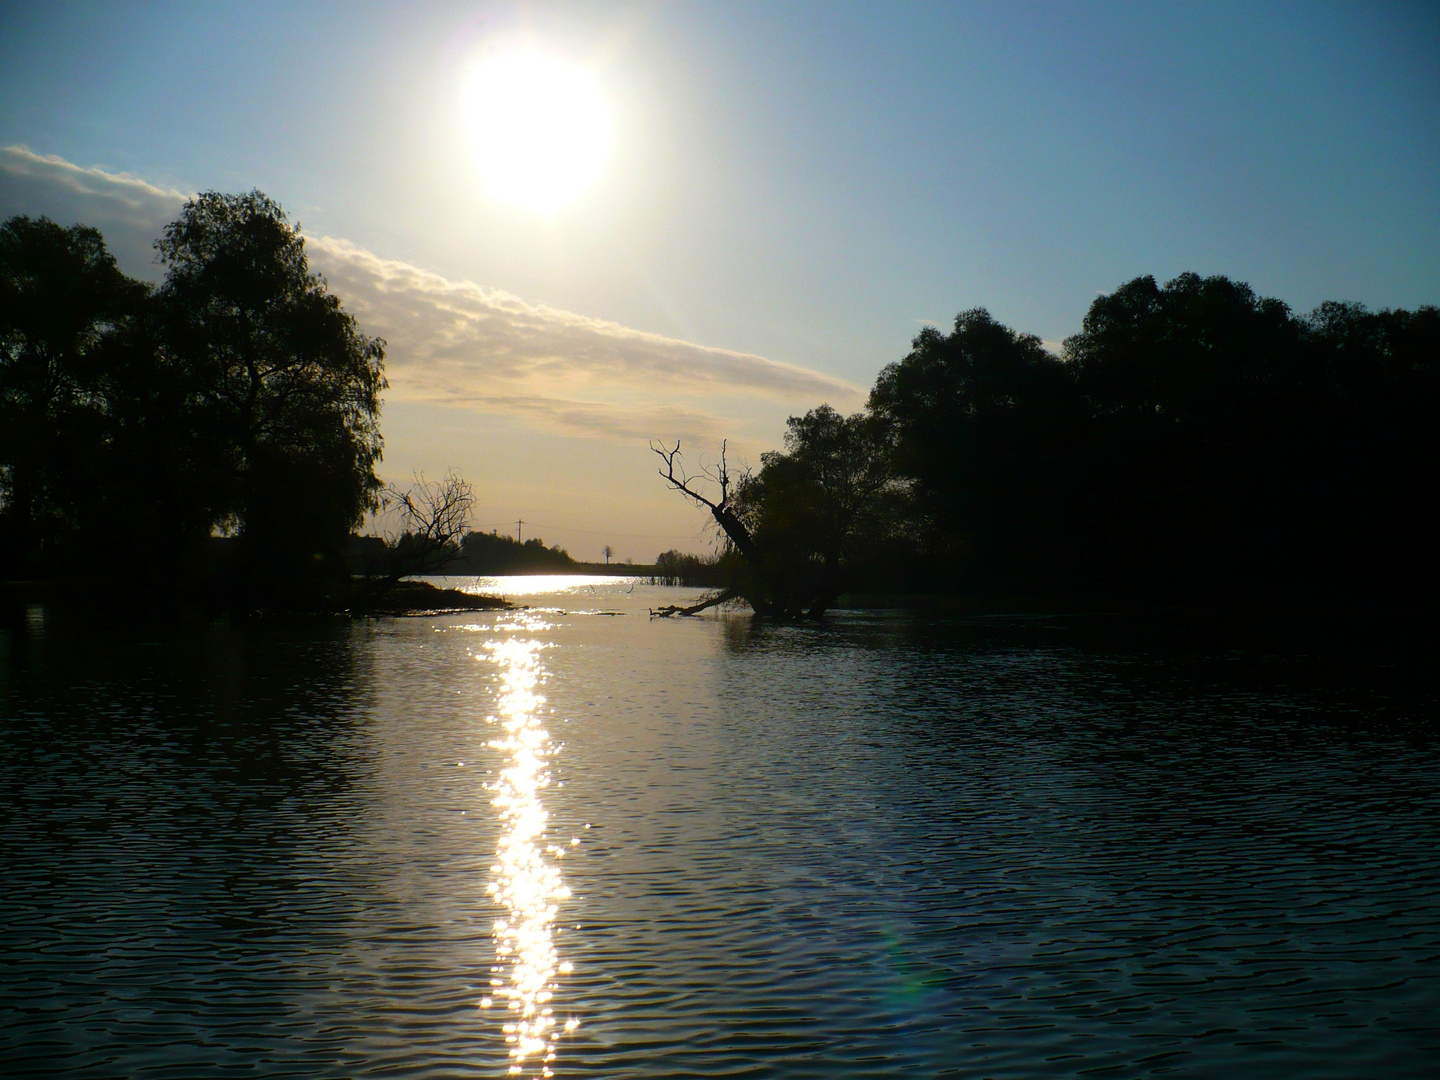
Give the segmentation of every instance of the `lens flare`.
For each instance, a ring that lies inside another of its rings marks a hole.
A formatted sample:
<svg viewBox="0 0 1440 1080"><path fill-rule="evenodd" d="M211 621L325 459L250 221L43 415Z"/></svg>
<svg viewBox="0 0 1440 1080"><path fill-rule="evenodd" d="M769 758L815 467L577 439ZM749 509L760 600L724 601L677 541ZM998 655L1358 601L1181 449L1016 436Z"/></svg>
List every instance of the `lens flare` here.
<svg viewBox="0 0 1440 1080"><path fill-rule="evenodd" d="M503 998L510 1014L503 1027L511 1060L509 1074L550 1078L560 1032L552 1006L557 974L570 969L559 960L552 930L561 902L569 897L557 864L564 849L546 843L547 814L540 796L549 783L549 761L556 750L538 716L545 699L536 692L544 672L539 657L544 645L537 640L514 637L489 643L484 651L500 670L500 692L496 716L487 718L502 727L505 736L489 743L504 756L505 766L490 791L503 828L488 890L504 911L493 927L497 963L491 979L492 996L482 1000L482 1006ZM520 619L515 628L534 630L544 625ZM573 1030L577 1023L572 1020L563 1030Z"/></svg>

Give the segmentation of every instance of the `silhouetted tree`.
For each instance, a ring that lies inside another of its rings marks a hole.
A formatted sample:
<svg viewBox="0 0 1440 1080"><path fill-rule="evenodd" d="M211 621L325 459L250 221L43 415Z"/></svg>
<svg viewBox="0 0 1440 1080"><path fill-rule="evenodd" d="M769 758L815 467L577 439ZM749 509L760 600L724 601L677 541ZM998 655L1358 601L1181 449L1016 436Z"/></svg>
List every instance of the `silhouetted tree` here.
<svg viewBox="0 0 1440 1080"><path fill-rule="evenodd" d="M510 536L491 533L471 532L463 539L457 560L446 568L454 574L494 575L574 571L576 564L567 551L558 545L547 547L541 538L533 537L521 542Z"/></svg>
<svg viewBox="0 0 1440 1080"><path fill-rule="evenodd" d="M387 544L392 554L384 574L397 581L401 576L438 573L460 556L462 543L468 531L476 500L471 484L451 470L441 481L427 481L419 475L405 490L390 484L380 498L381 515L399 519L387 537Z"/></svg>
<svg viewBox="0 0 1440 1080"><path fill-rule="evenodd" d="M897 479L892 470L885 429L873 416L862 413L847 418L826 404L788 421L784 451L762 454L760 471L740 478L735 493L735 508L760 551L781 607L791 611L803 610L814 617L824 613L842 592L860 583L876 560L900 558L908 507L908 485Z"/></svg>
<svg viewBox="0 0 1440 1080"><path fill-rule="evenodd" d="M1163 285L1145 276L1097 299L1060 358L977 309L959 315L950 334L929 328L916 337L909 355L880 372L865 413L848 419L824 407L790 421L785 450L764 455L760 472L731 481L721 464L718 502L678 468L678 449L658 448L667 482L708 508L748 567L734 587L763 615L823 611L838 590L863 585L1058 598L1332 607L1412 606L1440 595L1440 568L1432 555L1440 493L1440 310L1370 312L1360 305L1326 303L1305 319L1230 278L1184 274Z"/></svg>
<svg viewBox="0 0 1440 1080"><path fill-rule="evenodd" d="M0 548L10 574L43 568L44 559L53 559L69 539L95 521L111 431L107 371L102 358L106 336L137 313L146 295L146 288L122 275L97 230L80 226L65 228L46 218L15 217L0 225Z"/></svg>
<svg viewBox="0 0 1440 1080"><path fill-rule="evenodd" d="M1017 334L979 308L958 315L950 335L928 327L915 338L909 356L882 369L870 396L868 411L885 432L894 472L914 485L912 527L932 556L927 569L941 584L990 591L1034 588L1036 569L1053 565L1069 507L1070 454L1082 409L1071 372L1032 335Z"/></svg>
<svg viewBox="0 0 1440 1080"><path fill-rule="evenodd" d="M742 596L757 614L787 616L784 585L771 577L773 569L751 535L748 526L736 512L732 490L734 479L729 470L726 444L722 443L721 457L717 467L703 467L699 475L687 472L678 439L674 448L652 442L651 449L663 462L659 474L671 487L707 510L725 537L725 541L740 557L742 569L726 587L697 604L686 607L670 606L652 611L652 615L692 615ZM718 500L711 496L716 488L719 495Z"/></svg>
<svg viewBox="0 0 1440 1080"><path fill-rule="evenodd" d="M730 561L734 574L727 588L692 608L663 610L659 614L690 614L741 595L758 614L783 618L820 617L854 581L856 568L893 538L905 486L895 483L881 444L882 429L864 414L846 418L828 405L789 420L785 451L763 455L760 472L731 478L724 449L718 467L693 477L685 472L678 442L674 449L651 445L664 464L661 474L672 487L708 509L741 562ZM704 488L719 489L718 502Z"/></svg>
<svg viewBox="0 0 1440 1080"><path fill-rule="evenodd" d="M1172 596L1253 590L1275 580L1272 544L1267 540L1298 511L1284 491L1284 473L1299 478L1281 459L1297 437L1309 441L1296 427L1315 414L1301 327L1282 302L1257 297L1249 286L1223 278L1184 274L1160 288L1152 277L1139 278L1094 301L1079 333L1066 341L1065 350L1088 408L1087 427L1077 451L1086 463L1086 514L1071 539L1088 575L1121 592L1149 591Z"/></svg>
<svg viewBox="0 0 1440 1080"><path fill-rule="evenodd" d="M156 245L168 273L159 294L167 362L183 371L190 396L192 434L197 452L209 466L217 511L237 528L252 582L264 582L280 601L288 591L313 592L342 573L340 553L351 531L375 504L380 483L374 471L382 446L378 425L384 342L364 336L321 277L309 269L300 232L273 201L259 192L229 196L209 191L189 202Z"/></svg>
<svg viewBox="0 0 1440 1080"><path fill-rule="evenodd" d="M390 484L380 496L377 520L389 524L384 541L377 545L378 549L356 567L358 578L350 601L352 610L365 611L384 601L387 595L403 578L440 573L462 557L462 546L470 524L476 500L472 485L451 470L441 481L427 481L419 474L406 489Z"/></svg>
<svg viewBox="0 0 1440 1080"><path fill-rule="evenodd" d="M652 584L709 588L721 587L736 576L733 550L726 549L712 556L698 556L691 553L669 550L658 555L655 560L655 573L650 580Z"/></svg>
<svg viewBox="0 0 1440 1080"><path fill-rule="evenodd" d="M1295 319L1280 301L1257 297L1243 282L1185 274L1162 286L1142 277L1095 301L1081 332L1065 344L1092 417L1082 452L1088 462L1090 503L1099 510L1076 545L1089 552L1094 573L1120 592L1148 592L1173 598L1296 602L1322 596L1346 605L1397 602L1407 590L1435 588L1434 562L1421 552L1432 543L1439 462L1434 420L1440 359L1434 310L1371 313L1359 305L1325 304L1307 319Z"/></svg>

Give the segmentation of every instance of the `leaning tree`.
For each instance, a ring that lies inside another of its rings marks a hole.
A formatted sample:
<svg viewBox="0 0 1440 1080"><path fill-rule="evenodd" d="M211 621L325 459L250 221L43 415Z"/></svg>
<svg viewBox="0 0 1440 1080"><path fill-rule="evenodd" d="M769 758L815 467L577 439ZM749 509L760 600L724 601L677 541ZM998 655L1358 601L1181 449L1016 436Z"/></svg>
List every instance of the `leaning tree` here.
<svg viewBox="0 0 1440 1080"><path fill-rule="evenodd" d="M773 590L766 578L766 562L743 520L738 516L732 503L732 478L728 469L727 446L723 442L719 466L704 469L697 475L686 471L679 439L673 448L652 442L651 449L663 462L660 474L670 486L709 511L731 546L741 554L747 571L722 590L691 606L667 606L652 612L658 616L691 615L737 598L745 599L758 614L780 614L773 600ZM719 489L718 501L705 492L711 489Z"/></svg>
<svg viewBox="0 0 1440 1080"><path fill-rule="evenodd" d="M867 565L894 556L896 538L904 528L907 486L891 474L885 430L864 413L847 417L825 404L788 422L784 450L762 454L760 471L732 476L723 444L719 464L694 476L686 472L678 440L674 447L651 444L663 464L660 474L670 486L706 509L742 560L728 587L691 608L662 609L661 614L690 614L740 596L760 615L787 619L822 616L843 593L859 582Z"/></svg>

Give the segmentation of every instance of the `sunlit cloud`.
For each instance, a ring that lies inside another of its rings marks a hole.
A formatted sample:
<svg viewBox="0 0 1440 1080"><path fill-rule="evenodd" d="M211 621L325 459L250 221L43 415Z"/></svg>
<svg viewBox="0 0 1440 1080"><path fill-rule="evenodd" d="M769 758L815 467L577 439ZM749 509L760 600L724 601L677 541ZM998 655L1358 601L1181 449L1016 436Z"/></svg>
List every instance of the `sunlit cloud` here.
<svg viewBox="0 0 1440 1080"><path fill-rule="evenodd" d="M758 414L770 419L827 401L844 409L859 405L863 391L840 379L755 355L702 345L531 302L510 293L467 281L455 281L414 265L382 257L342 238L307 237L311 261L367 332L387 339L388 400L428 403L511 416L540 429L628 442L660 435L708 442L751 429ZM127 175L78 165L13 146L0 148L0 213L46 214L64 223L79 221L99 226L130 273L154 272L150 243L182 206L186 194Z"/></svg>
<svg viewBox="0 0 1440 1080"><path fill-rule="evenodd" d="M662 401L678 393L688 396L739 394L788 401L854 395L857 391L846 382L753 355L699 345L528 302L512 294L466 282L455 282L410 264L384 259L344 241L322 236L307 243L313 261L369 331L385 337L392 344L390 382L400 396L445 402L525 402L563 385L569 395L583 391L596 403L637 405L647 400Z"/></svg>

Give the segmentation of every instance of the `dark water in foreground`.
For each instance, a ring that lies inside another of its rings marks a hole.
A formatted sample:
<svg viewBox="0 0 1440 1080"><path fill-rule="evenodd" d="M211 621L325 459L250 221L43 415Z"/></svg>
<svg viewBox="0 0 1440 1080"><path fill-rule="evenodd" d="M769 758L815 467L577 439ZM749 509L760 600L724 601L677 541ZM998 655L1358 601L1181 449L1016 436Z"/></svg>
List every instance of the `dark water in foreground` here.
<svg viewBox="0 0 1440 1080"><path fill-rule="evenodd" d="M31 621L0 634L0 1074L7 1077L448 1076L668 1077L1433 1076L1440 1058L1440 747L1435 694L1381 665L1218 653L1095 635L1059 622L924 623L896 616L845 614L825 628L758 628L741 621L648 622L643 612L664 590L603 585L520 599L564 609L301 629L202 628L165 639Z"/></svg>

